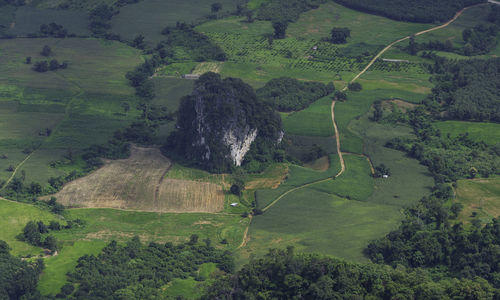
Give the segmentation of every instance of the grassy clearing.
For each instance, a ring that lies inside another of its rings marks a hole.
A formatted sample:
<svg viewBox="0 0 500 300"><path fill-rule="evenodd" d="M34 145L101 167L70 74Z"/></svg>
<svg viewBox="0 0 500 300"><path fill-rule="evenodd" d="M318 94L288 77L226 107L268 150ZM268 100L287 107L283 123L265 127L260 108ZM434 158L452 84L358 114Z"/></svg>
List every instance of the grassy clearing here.
<svg viewBox="0 0 500 300"><path fill-rule="evenodd" d="M450 40L455 47L459 47L461 48L465 46L462 36L462 31L468 28L472 28L480 23L485 23L491 10L490 5L481 5L468 9L454 22L445 28L422 35L416 38L416 42L425 42L435 40L443 41ZM500 46L497 46L496 48L486 55L476 56L476 58L491 58L500 55ZM450 58L469 58L458 54L441 52L439 53ZM401 47L407 45L406 41L399 46Z"/></svg>
<svg viewBox="0 0 500 300"><path fill-rule="evenodd" d="M312 189L306 188L287 195L274 206L262 215L255 217L250 228L250 240L246 247L239 250L240 257L243 262L251 254L259 255L265 253L268 248L278 247L282 248L288 245L294 245L298 251L315 252L335 256L354 261L367 261L362 254L362 250L371 240L382 236L396 227L402 216L396 207L352 200L348 200Z"/></svg>
<svg viewBox="0 0 500 300"><path fill-rule="evenodd" d="M41 9L37 8L23 6L16 9L15 18L7 33L19 36L24 36L28 34L40 32L40 25L54 22L60 25L63 25L65 29L67 29L69 34L86 35L90 35L90 32L88 28L88 16L84 11L71 10Z"/></svg>
<svg viewBox="0 0 500 300"><path fill-rule="evenodd" d="M32 205L23 204L0 199L0 228L4 228L0 232L0 240L7 242L12 249L12 254L14 255L25 256L30 254L37 255L41 253L41 249L20 241L16 239L16 236L21 233L27 222L31 220L41 220L47 223L52 220L57 220L59 219L49 212Z"/></svg>
<svg viewBox="0 0 500 300"><path fill-rule="evenodd" d="M392 99L400 99L412 102L411 99L420 99L421 95L416 93L393 89L365 89L360 92L348 92L348 101L337 103L335 109L335 117L340 134L341 146L341 151L363 154L363 142L361 137L357 134L349 130L348 126L351 121L356 118L360 118L368 112L373 102L377 100Z"/></svg>
<svg viewBox="0 0 500 300"><path fill-rule="evenodd" d="M290 114L282 115L284 129L287 134L309 136L315 136L328 137L334 135L333 125L331 119L331 98L327 96L315 102L305 109L297 112L294 112Z"/></svg>
<svg viewBox="0 0 500 300"><path fill-rule="evenodd" d="M337 174L340 169L340 163L337 154L333 154L329 156L330 165L327 171L318 171L308 168L295 165L290 165L288 169L289 172L285 179L286 179L280 186L274 189L262 189L256 191L256 200L258 208L263 208L270 204L278 197L291 189L313 182L332 177Z"/></svg>
<svg viewBox="0 0 500 300"><path fill-rule="evenodd" d="M201 239L210 238L216 247L225 248L229 250L235 249L241 242L243 234L249 220L238 215L193 213L189 214L162 214L142 212L124 211L109 209L74 209L65 211L65 219L74 219L79 218L87 221L87 226L83 228L74 228L52 233L62 243L63 247L58 256L46 258L46 269L40 281L40 289L43 294L57 293L66 281L65 272L72 270L76 264L77 259L84 254L94 254L100 251L104 245L112 240L123 242L138 234L143 242L152 241L163 243L168 241L175 242L187 241L191 234L198 234ZM12 248L13 255L40 255L41 249L16 240L15 236L20 233L27 222L31 220L37 221L41 220L47 223L51 220L61 220L49 212L32 205L0 200L0 228L10 228L0 232L0 240L5 240ZM220 244L221 239L227 239L228 245ZM212 269L208 265L203 272L208 272Z"/></svg>
<svg viewBox="0 0 500 300"><path fill-rule="evenodd" d="M120 9L120 14L116 16L112 19L112 31L128 39L133 39L136 35L140 34L144 35L149 42L156 43L163 39L161 32L164 27L174 25L178 22L192 23L211 14L211 5L214 1L202 0L145 0L135 4L128 5ZM223 5L222 12L235 10L236 2L231 0L218 1Z"/></svg>
<svg viewBox="0 0 500 300"><path fill-rule="evenodd" d="M108 208L130 209L143 211L162 212L216 212L224 209L224 194L221 186L208 182L197 182L188 180L168 179L163 180L162 178L171 165L170 161L161 155L158 149L133 147L130 158L112 161L98 170L86 176L67 184L56 196L61 203L69 207Z"/></svg>
<svg viewBox="0 0 500 300"><path fill-rule="evenodd" d="M76 241L71 246L69 245L62 248L57 256L46 258L44 261L45 265L45 269L40 279L38 287L39 291L44 295L52 294L53 295L59 293L60 289L66 282L66 273L73 271L77 264L78 258L79 258L85 255L97 255L107 243L99 241Z"/></svg>
<svg viewBox="0 0 500 300"><path fill-rule="evenodd" d="M453 137L457 136L460 134L467 133L472 140L477 141L482 141L488 144L492 145L500 143L500 124L496 123L475 122L453 121L446 121L442 122L437 122L435 125L441 132L444 135L450 134Z"/></svg>
<svg viewBox="0 0 500 300"><path fill-rule="evenodd" d="M416 202L429 193L431 188L434 184L434 180L428 172L425 166L421 165L417 160L409 158L402 152L384 147L385 143L389 140L398 137L412 137L412 132L410 128L405 126L396 126L376 123L369 120L371 113L371 111L360 118L349 123L349 129L361 136L363 140L363 152L370 157L374 165L384 164L390 169L391 175L389 178L377 178L373 180L374 184L374 191L372 195L366 199L367 201L404 207Z"/></svg>
<svg viewBox="0 0 500 300"><path fill-rule="evenodd" d="M473 218L471 217L473 213L476 213L479 218L485 223L490 221L493 218L500 217L500 177L496 177L492 178L487 178L467 180L457 180L456 197L455 201L461 203L465 206L459 216L457 221L465 223L469 223Z"/></svg>
<svg viewBox="0 0 500 300"><path fill-rule="evenodd" d="M69 38L63 39L44 38L40 39L24 39L0 40L0 85L15 85L20 87L51 88L62 90L72 90L76 92L82 89L86 91L107 93L126 94L133 94L133 89L129 86L124 74L142 62L142 58L139 51L118 42L104 41L93 39ZM44 45L51 47L53 53L48 59L55 59L61 62L66 60L69 65L67 69L52 72L40 73L35 72L31 69L32 65L24 64L26 56L31 56L34 62L47 59L39 54Z"/></svg>
<svg viewBox="0 0 500 300"><path fill-rule="evenodd" d="M350 199L359 200L365 200L373 193L373 178L372 178L369 164L364 157L352 155L345 155L344 159L346 166L345 172L339 177L334 180L324 182L312 185L308 188Z"/></svg>
<svg viewBox="0 0 500 300"><path fill-rule="evenodd" d="M350 9L333 2L327 2L316 9L302 14L298 21L290 25L287 31L288 35L294 37L311 38L311 37L319 39L330 36L331 29L334 27L348 27L351 31L351 36L346 46L353 44L364 43L372 45L386 45L400 38L432 27L432 24L421 24L405 22L399 22L378 16L364 13Z"/></svg>

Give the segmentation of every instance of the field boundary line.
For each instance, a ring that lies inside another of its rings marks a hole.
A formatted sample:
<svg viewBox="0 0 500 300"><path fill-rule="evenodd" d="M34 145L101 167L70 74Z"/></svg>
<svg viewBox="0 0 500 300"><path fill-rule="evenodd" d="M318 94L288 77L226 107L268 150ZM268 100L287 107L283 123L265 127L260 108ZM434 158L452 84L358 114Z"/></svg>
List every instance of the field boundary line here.
<svg viewBox="0 0 500 300"><path fill-rule="evenodd" d="M396 44L408 39L409 39L413 36L418 36L430 32L444 28L451 24L467 10L470 8L481 5L483 5L486 3L477 4L470 6L466 7L457 12L454 17L445 23L441 25L424 30L408 36L404 37L393 42L380 51L369 63L365 68L352 79L349 83L353 83L355 81L367 71L376 61L379 57ZM341 91L345 91L349 88L346 85ZM500 2L490 2L491 3L500 4Z"/></svg>
<svg viewBox="0 0 500 300"><path fill-rule="evenodd" d="M249 222L246 228L245 229L243 236L243 238L241 244L235 249L239 249L246 246L249 240L249 236L248 233L252 220L253 217L250 213L249 215Z"/></svg>
<svg viewBox="0 0 500 300"><path fill-rule="evenodd" d="M11 176L5 183L2 187L2 190L5 189L15 176L17 172L18 169L34 154L36 150L33 150L24 160L17 165L13 172Z"/></svg>
<svg viewBox="0 0 500 300"><path fill-rule="evenodd" d="M341 170L335 176L335 178L341 175L345 170L345 162L343 158L343 155L341 151L340 142L340 138L338 128L335 120L334 109L336 101L332 101L331 108L331 117L334 129L336 142L336 148L339 158L341 166Z"/></svg>

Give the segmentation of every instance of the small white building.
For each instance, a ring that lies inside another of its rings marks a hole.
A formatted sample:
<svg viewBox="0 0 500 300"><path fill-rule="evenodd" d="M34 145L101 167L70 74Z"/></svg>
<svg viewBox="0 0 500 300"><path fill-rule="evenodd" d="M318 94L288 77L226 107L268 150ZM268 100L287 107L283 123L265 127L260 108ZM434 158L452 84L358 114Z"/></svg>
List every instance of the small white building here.
<svg viewBox="0 0 500 300"><path fill-rule="evenodd" d="M238 206L238 203L231 203L230 206L234 207Z"/></svg>
<svg viewBox="0 0 500 300"><path fill-rule="evenodd" d="M183 75L183 77L184 79L195 80L199 79L200 75L196 74L187 74Z"/></svg>
<svg viewBox="0 0 500 300"><path fill-rule="evenodd" d="M388 178L390 176L385 174L381 177L386 178Z"/></svg>

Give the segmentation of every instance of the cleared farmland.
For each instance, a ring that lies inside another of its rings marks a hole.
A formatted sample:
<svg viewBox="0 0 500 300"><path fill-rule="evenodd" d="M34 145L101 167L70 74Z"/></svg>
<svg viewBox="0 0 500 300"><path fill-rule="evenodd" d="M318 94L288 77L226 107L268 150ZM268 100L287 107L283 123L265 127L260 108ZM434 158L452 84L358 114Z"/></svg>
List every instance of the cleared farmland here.
<svg viewBox="0 0 500 300"><path fill-rule="evenodd" d="M185 180L169 179L163 180L163 176L171 166L171 162L166 158L162 156L158 149L152 148L146 148L132 147L130 158L108 162L105 166L87 176L74 181L66 185L56 196L59 202L70 207L101 208L113 208L157 212L213 212L223 210L224 196L221 186L211 183Z"/></svg>

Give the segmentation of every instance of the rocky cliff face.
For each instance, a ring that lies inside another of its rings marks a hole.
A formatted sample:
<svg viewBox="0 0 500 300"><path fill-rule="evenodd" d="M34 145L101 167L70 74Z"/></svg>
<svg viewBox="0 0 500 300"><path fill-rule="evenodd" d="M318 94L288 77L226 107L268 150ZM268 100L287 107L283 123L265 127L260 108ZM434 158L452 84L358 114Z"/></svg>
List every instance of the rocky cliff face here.
<svg viewBox="0 0 500 300"><path fill-rule="evenodd" d="M182 146L178 149L189 159L197 161L211 170L220 171L242 165L246 156L256 141L273 141L275 145L280 138L281 130L281 123L279 118L268 105L259 101L252 88L240 80L231 78L222 80L218 74L208 73L199 78L191 95L183 98L179 112L176 137L177 147Z"/></svg>

